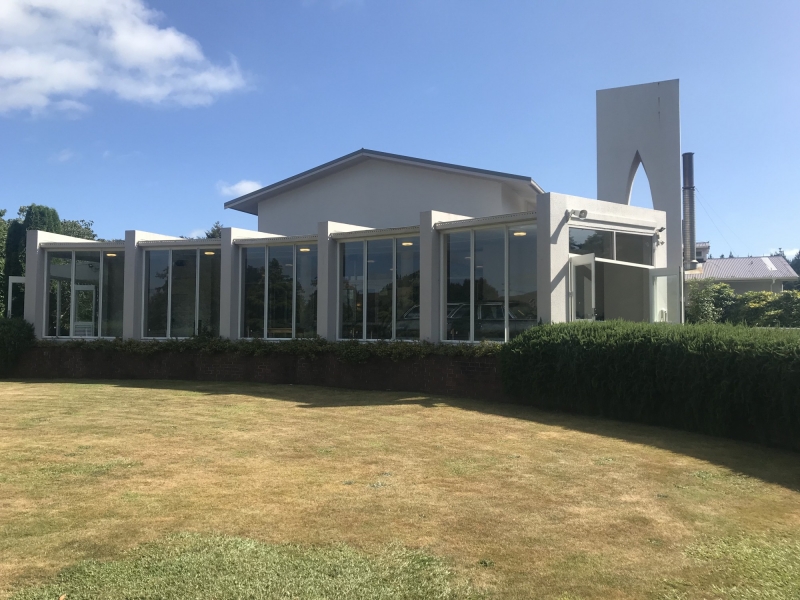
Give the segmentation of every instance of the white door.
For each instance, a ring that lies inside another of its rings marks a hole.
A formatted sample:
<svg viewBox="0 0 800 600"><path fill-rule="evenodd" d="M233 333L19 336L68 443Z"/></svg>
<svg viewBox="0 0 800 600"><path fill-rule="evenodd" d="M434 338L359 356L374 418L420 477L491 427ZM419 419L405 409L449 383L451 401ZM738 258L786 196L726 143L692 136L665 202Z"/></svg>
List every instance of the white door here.
<svg viewBox="0 0 800 600"><path fill-rule="evenodd" d="M84 337L96 335L95 329L96 321L96 286L92 285L81 285L75 284L75 294L76 298L74 306L75 313L74 318L74 326L72 335Z"/></svg>
<svg viewBox="0 0 800 600"><path fill-rule="evenodd" d="M595 320L595 254L588 254L580 256L574 256L570 258L570 286L571 320Z"/></svg>
<svg viewBox="0 0 800 600"><path fill-rule="evenodd" d="M651 322L681 323L680 291L680 274L671 269L662 268L650 270L650 292Z"/></svg>

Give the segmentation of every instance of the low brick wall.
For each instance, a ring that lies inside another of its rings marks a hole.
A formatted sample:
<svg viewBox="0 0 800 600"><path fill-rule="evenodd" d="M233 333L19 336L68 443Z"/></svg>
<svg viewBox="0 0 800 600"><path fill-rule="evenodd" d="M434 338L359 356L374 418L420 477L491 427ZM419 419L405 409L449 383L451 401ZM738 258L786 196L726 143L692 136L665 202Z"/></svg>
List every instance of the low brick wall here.
<svg viewBox="0 0 800 600"><path fill-rule="evenodd" d="M361 364L343 362L331 354L322 354L312 359L290 355L249 356L234 354L178 353L160 353L149 355L121 352L105 352L48 346L31 349L22 356L11 374L11 378L32 379L159 379L213 381L242 381L284 384L304 384L370 390L393 390L500 400L503 396L498 358L489 356L472 358L435 356L395 362L387 359L373 359Z"/></svg>

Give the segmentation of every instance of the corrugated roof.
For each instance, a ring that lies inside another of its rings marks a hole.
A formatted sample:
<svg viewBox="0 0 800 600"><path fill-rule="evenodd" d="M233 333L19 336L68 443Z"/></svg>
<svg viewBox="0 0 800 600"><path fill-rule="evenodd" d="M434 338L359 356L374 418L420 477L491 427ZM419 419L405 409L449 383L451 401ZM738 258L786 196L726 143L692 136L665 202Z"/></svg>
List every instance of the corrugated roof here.
<svg viewBox="0 0 800 600"><path fill-rule="evenodd" d="M798 275L783 256L771 256L769 257L751 257L708 259L705 263L701 263L702 271L685 273L687 279L749 280L791 280L798 279Z"/></svg>

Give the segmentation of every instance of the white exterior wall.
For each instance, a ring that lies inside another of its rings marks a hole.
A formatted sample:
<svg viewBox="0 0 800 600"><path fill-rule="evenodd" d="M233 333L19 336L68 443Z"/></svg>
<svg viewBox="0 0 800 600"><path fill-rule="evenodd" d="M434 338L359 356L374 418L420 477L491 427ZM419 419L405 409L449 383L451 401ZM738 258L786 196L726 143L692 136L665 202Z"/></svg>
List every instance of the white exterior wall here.
<svg viewBox="0 0 800 600"><path fill-rule="evenodd" d="M352 223L371 228L403 227L417 223L421 212L433 209L478 217L527 211L535 209L535 191L531 187L530 196L526 198L502 182L460 173L454 173L374 159L370 159L358 164L261 202L258 209L258 231L279 231L285 235L301 235L313 233L313 223L324 221Z"/></svg>
<svg viewBox="0 0 800 600"><path fill-rule="evenodd" d="M679 80L665 81L596 91L597 117L597 199L628 206L635 174L640 164L644 167L650 187L654 210L666 212L667 242L669 252L666 266L679 273L683 265L682 244L681 138L680 125Z"/></svg>
<svg viewBox="0 0 800 600"><path fill-rule="evenodd" d="M569 227L578 227L603 229L642 234L653 234L656 229L666 226L667 213L643 208L553 193L539 195L537 202L537 250L538 254L537 277L539 316L543 323L567 322L570 318L569 277ZM654 266L658 268L667 267L667 253L668 243L655 245ZM586 220L570 219L566 213L573 210L588 210ZM661 236L662 241L668 232L668 228Z"/></svg>

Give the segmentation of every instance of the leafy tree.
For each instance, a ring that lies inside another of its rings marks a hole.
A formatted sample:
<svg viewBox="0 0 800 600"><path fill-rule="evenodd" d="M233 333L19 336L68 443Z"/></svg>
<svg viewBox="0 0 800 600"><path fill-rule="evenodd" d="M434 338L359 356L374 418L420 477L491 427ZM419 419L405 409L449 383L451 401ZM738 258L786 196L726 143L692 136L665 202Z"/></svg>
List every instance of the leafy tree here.
<svg viewBox="0 0 800 600"><path fill-rule="evenodd" d="M23 223L19 220L11 220L8 225L5 248L4 274L8 276L20 276L24 274L24 262L25 244L27 231Z"/></svg>
<svg viewBox="0 0 800 600"><path fill-rule="evenodd" d="M205 231L205 235L206 239L217 239L222 237L222 229L225 226L218 221L216 221L209 230Z"/></svg>
<svg viewBox="0 0 800 600"><path fill-rule="evenodd" d="M790 265L795 272L800 276L800 251L798 251L794 258L790 261ZM790 290L800 290L800 281L796 281L794 282L785 284L785 289Z"/></svg>
<svg viewBox="0 0 800 600"><path fill-rule="evenodd" d="M687 322L694 323L717 323L729 320L731 310L737 300L732 288L728 284L717 282L711 279L702 280L694 279L686 282L686 301L685 314Z"/></svg>
<svg viewBox="0 0 800 600"><path fill-rule="evenodd" d="M33 204L27 207L23 221L26 231L33 230L45 231L55 233L61 233L61 220L56 210L46 206Z"/></svg>
<svg viewBox="0 0 800 600"><path fill-rule="evenodd" d="M61 220L61 234L73 237L90 240L96 240L97 236L93 229L93 221L79 219L81 220Z"/></svg>

